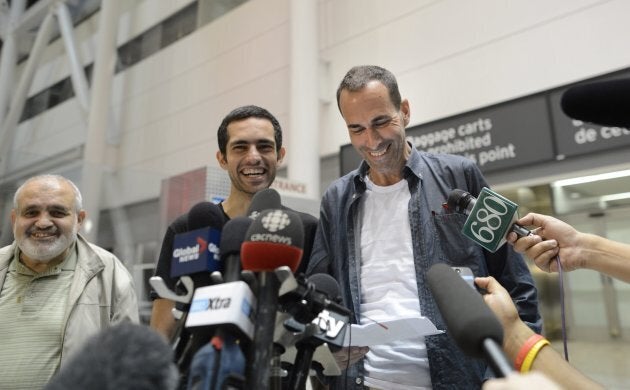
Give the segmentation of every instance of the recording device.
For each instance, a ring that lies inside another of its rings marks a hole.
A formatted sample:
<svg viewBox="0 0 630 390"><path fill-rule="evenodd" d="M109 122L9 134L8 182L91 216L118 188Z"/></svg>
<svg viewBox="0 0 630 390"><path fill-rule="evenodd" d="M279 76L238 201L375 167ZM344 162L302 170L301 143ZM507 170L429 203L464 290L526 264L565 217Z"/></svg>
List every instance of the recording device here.
<svg viewBox="0 0 630 390"><path fill-rule="evenodd" d="M515 370L501 349L503 341L503 328L496 317L477 292L473 291L459 275L450 267L443 263L437 263L432 266L427 273L428 284L442 316L446 324L448 332L463 352L469 356L485 360L498 377L504 377Z"/></svg>
<svg viewBox="0 0 630 390"><path fill-rule="evenodd" d="M258 272L257 311L254 329L254 339L250 348L251 359L249 359L246 388L268 389L269 384L270 364L273 351L273 341L280 283L274 271L281 266L288 266L294 273L297 268L303 253L304 230L298 214L290 210L274 209L262 210L258 217L254 219L247 232L245 240L241 247L241 261L243 270Z"/></svg>
<svg viewBox="0 0 630 390"><path fill-rule="evenodd" d="M564 92L561 99L561 105L562 109L566 115L574 119L606 126L630 128L630 111L629 107L630 97L630 78L592 82L571 87Z"/></svg>
<svg viewBox="0 0 630 390"><path fill-rule="evenodd" d="M471 269L469 267L455 266L454 266L450 268L452 268L469 286L476 290L476 288L474 282L474 275Z"/></svg>
<svg viewBox="0 0 630 390"><path fill-rule="evenodd" d="M160 335L146 326L123 322L105 329L90 337L81 348L60 370L49 382L44 389L49 390L172 390L176 388L178 379L177 369L173 363L173 352Z"/></svg>
<svg viewBox="0 0 630 390"><path fill-rule="evenodd" d="M518 218L517 210L518 205L499 194L485 187L481 190L478 200L468 192L458 189L452 190L444 206L449 210L467 215L462 231L464 235L491 252L494 252L503 245L509 232L514 232L520 237L532 234L529 230L515 223Z"/></svg>

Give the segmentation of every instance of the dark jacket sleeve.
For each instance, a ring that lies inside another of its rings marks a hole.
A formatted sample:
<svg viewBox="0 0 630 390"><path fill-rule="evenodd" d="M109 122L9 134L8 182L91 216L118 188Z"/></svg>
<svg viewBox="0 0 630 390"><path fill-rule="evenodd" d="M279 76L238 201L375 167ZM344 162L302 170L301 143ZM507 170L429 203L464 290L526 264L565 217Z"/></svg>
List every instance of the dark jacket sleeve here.
<svg viewBox="0 0 630 390"><path fill-rule="evenodd" d="M304 242L302 259L296 273L298 274L306 272L309 262L313 248L318 222L317 218L307 213L299 212L300 217L302 221L304 229Z"/></svg>
<svg viewBox="0 0 630 390"><path fill-rule="evenodd" d="M316 228L315 237L307 268L306 269L306 274L310 275L318 273L324 273L331 274L329 255L331 250L329 241L330 233L329 214L327 211L327 195L324 195L321 203L319 221Z"/></svg>

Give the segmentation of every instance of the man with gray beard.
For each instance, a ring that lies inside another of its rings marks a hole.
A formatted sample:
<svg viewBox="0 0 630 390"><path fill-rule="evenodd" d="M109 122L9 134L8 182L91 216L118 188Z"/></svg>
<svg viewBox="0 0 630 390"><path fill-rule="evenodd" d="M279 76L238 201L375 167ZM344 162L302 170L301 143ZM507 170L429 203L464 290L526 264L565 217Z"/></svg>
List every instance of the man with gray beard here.
<svg viewBox="0 0 630 390"><path fill-rule="evenodd" d="M131 276L123 264L111 253L86 241L78 232L87 213L82 209L82 197L76 185L64 177L55 175L41 175L29 179L16 190L11 218L15 242L0 249L0 333L3 339L0 351L0 389L41 389L81 346L87 338L112 324L127 320L138 323L138 307Z"/></svg>

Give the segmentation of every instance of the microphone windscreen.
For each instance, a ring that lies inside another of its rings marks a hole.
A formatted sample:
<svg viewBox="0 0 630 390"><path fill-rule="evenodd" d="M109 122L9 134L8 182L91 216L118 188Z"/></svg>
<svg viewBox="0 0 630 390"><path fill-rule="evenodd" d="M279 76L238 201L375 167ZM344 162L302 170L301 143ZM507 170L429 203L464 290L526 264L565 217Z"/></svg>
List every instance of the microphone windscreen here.
<svg viewBox="0 0 630 390"><path fill-rule="evenodd" d="M188 231L209 227L220 231L225 223L225 218L219 206L213 203L205 201L196 204L189 210L187 223L188 223Z"/></svg>
<svg viewBox="0 0 630 390"><path fill-rule="evenodd" d="M252 222L251 218L240 216L242 217L236 217L228 221L223 228L220 243L220 256L223 261L229 254L240 254L241 246L245 239L248 230Z"/></svg>
<svg viewBox="0 0 630 390"><path fill-rule="evenodd" d="M124 322L108 328L96 334L86 341L81 350L76 353L47 384L44 390L172 390L176 389L178 380L178 372L173 360L173 352L162 337L147 326Z"/></svg>
<svg viewBox="0 0 630 390"><path fill-rule="evenodd" d="M307 280L314 285L315 289L320 292L324 294L331 300L338 302L341 300L340 293L340 287L338 283L331 275L323 273L318 273L310 276Z"/></svg>
<svg viewBox="0 0 630 390"><path fill-rule="evenodd" d="M450 193L447 200L447 205L448 209L452 210L458 213L468 214L467 212L470 202L475 199L471 194L463 190L459 189L453 189Z"/></svg>
<svg viewBox="0 0 630 390"><path fill-rule="evenodd" d="M253 221L246 234L246 238L241 247L241 261L243 269L256 272L261 271L272 271L281 266L288 266L294 273L297 269L303 253L304 231L302 223L298 214L289 210L275 209L271 210L265 210Z"/></svg>
<svg viewBox="0 0 630 390"><path fill-rule="evenodd" d="M268 188L259 191L255 193L248 209L246 215L252 219L255 219L263 210L272 209L280 209L282 205L281 204L281 198L278 192L272 188Z"/></svg>
<svg viewBox="0 0 630 390"><path fill-rule="evenodd" d="M561 105L562 109L566 115L574 119L606 126L623 127L630 127L630 78L619 79L593 82L574 86L567 89L563 94L561 100Z"/></svg>
<svg viewBox="0 0 630 390"><path fill-rule="evenodd" d="M485 303L480 295L474 290L450 267L443 263L437 263L432 266L427 273L428 284L442 316L446 324L449 333L463 352L472 357L479 358L484 358L483 341L488 338L492 339L502 346L503 339L503 328L491 310Z"/></svg>

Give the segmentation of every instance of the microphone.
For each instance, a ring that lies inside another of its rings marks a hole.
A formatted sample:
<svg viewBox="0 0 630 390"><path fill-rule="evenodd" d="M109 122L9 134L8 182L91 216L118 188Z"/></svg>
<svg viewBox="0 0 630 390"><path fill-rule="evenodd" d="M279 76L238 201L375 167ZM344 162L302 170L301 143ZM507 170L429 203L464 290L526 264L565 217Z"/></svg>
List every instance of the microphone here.
<svg viewBox="0 0 630 390"><path fill-rule="evenodd" d="M210 202L200 202L192 207L188 214L188 232L176 234L174 238L173 251L171 266L171 277L177 277L207 271L212 272L221 270L221 264L219 256L219 247L222 227L225 223L223 214L218 206Z"/></svg>
<svg viewBox="0 0 630 390"><path fill-rule="evenodd" d="M228 221L223 228L220 244L220 255L223 271L222 277L224 282L232 282L240 279L241 265L240 254L241 250L241 246L245 239L248 229L252 222L252 218L242 217L236 217Z"/></svg>
<svg viewBox="0 0 630 390"><path fill-rule="evenodd" d="M200 202L190 209L187 216L187 225L188 231L175 235L172 244L172 255L170 277L179 277L179 282L184 285L187 293L183 295L179 295L171 290L160 276L151 277L149 282L160 298L164 298L187 305L191 301L194 285L210 285L210 279L201 271L207 271L211 272L220 268L220 263L217 258L220 238L220 232L225 222L225 217L218 206L209 202ZM194 284L189 275L193 275L195 279Z"/></svg>
<svg viewBox="0 0 630 390"><path fill-rule="evenodd" d="M279 194L276 190L271 188L267 188L256 192L252 198L252 200L246 214L250 219L256 219L260 213L264 210L271 209L282 209L281 198Z"/></svg>
<svg viewBox="0 0 630 390"><path fill-rule="evenodd" d="M443 263L435 263L427 273L427 282L448 329L449 333L462 351L470 357L483 359L487 362L498 377L504 377L515 370L501 349L503 341L503 330L501 325L490 309L484 302L480 295L473 290L452 268Z"/></svg>
<svg viewBox="0 0 630 390"><path fill-rule="evenodd" d="M273 341L280 283L274 271L279 267L288 266L293 273L297 269L303 253L304 231L301 220L298 214L289 210L271 209L262 211L258 217L254 219L247 232L245 240L241 247L241 261L243 269L247 271L258 272L257 312L254 328L254 339L250 350L252 357L249 361L246 388L268 389L269 385L270 364L273 350Z"/></svg>
<svg viewBox="0 0 630 390"><path fill-rule="evenodd" d="M517 210L518 205L499 194L485 187L481 190L478 200L468 192L458 189L452 190L448 197L447 201L442 207L468 216L462 229L463 234L489 251L494 252L503 245L509 232L514 232L520 237L531 235L531 231L515 223L518 218Z"/></svg>
<svg viewBox="0 0 630 390"><path fill-rule="evenodd" d="M309 374L315 351L322 344L329 343L340 347L346 333L341 331L347 326L349 319L349 311L343 307L341 311L347 315L341 318L334 318L328 309L335 303L329 299L338 300L340 288L336 280L328 274L315 274L308 278L308 283L313 286L311 295L312 305L319 313L310 324L304 327L303 338L296 343L297 350L292 371L289 380L289 389L299 390L304 389ZM304 301L310 299L305 297Z"/></svg>
<svg viewBox="0 0 630 390"><path fill-rule="evenodd" d="M561 99L561 107L565 114L574 119L606 126L630 128L630 111L629 107L630 97L630 78L592 82L571 87L564 92Z"/></svg>
<svg viewBox="0 0 630 390"><path fill-rule="evenodd" d="M307 280L302 275L295 280L295 287L291 290L285 291L281 288L279 296L279 305L282 310L290 314L295 321L304 324L311 322L317 318L323 310L328 310L347 315L350 313L348 309L340 305L339 286L337 282L331 275L321 273L311 275Z"/></svg>
<svg viewBox="0 0 630 390"><path fill-rule="evenodd" d="M225 218L219 206L210 202L201 202L196 204L189 210L187 218L188 231L174 235L170 277L177 278L184 285L187 291L185 295L178 295L167 287L165 282L158 276L151 277L149 282L160 297L172 300L179 303L173 310L174 316L178 320L171 342L175 351L178 367L184 371L188 368L193 353L200 348L202 340L191 336L191 334L183 329L187 319L189 307L195 288L211 284L208 272L221 270L221 264L219 254L219 247L222 227L225 223Z"/></svg>
<svg viewBox="0 0 630 390"><path fill-rule="evenodd" d="M75 354L46 385L45 390L172 390L176 389L178 380L178 373L173 361L173 352L160 335L146 326L134 324L129 322L123 322L105 329L92 336L83 344L82 349Z"/></svg>
<svg viewBox="0 0 630 390"><path fill-rule="evenodd" d="M198 289L195 293L186 325L197 340L211 340L196 351L190 365L190 373L187 387L198 389L220 389L230 383L235 386L243 384L246 363L239 340L251 340L253 333L253 308L256 300L247 285L240 280L240 248L252 220L247 217L237 217L228 221L223 228L220 243L220 255L223 271L223 276L217 270L215 279L221 278L221 284ZM215 330L215 336L210 339L210 335Z"/></svg>
<svg viewBox="0 0 630 390"><path fill-rule="evenodd" d="M296 271L299 265L303 251L304 233L302 223L297 213L290 210L273 209L262 211L257 219L253 221L246 234L246 238L241 247L241 260L243 269L255 272L272 271L282 266L288 266L292 272Z"/></svg>

